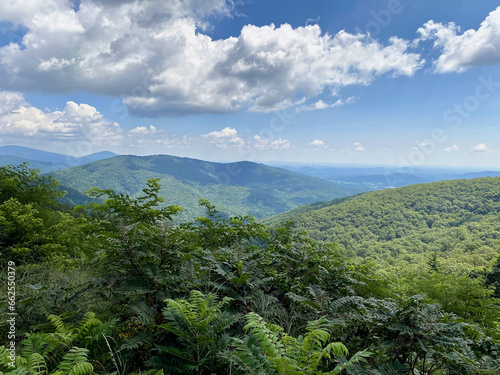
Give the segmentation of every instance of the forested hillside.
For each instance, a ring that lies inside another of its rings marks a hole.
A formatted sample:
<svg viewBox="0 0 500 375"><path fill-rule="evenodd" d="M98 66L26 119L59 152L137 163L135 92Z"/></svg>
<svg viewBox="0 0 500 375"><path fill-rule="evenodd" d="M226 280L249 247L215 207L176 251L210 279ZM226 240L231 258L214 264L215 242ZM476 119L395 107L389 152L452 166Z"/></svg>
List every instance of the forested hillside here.
<svg viewBox="0 0 500 375"><path fill-rule="evenodd" d="M167 204L177 204L181 201L185 210L180 217L181 220L191 220L204 213L197 203L200 198L207 198L222 212L227 215L249 214L261 218L276 214L310 202L323 201L358 193L360 190L340 187L332 183L316 178L281 169L250 162L226 163L216 163L164 155L148 156L147 157L123 156L98 161L66 170L51 173L62 185L76 190L82 193L94 186L103 189L110 189L135 197L140 194L144 183L150 177L161 179L161 195L165 197ZM80 198L71 203L83 203Z"/></svg>
<svg viewBox="0 0 500 375"><path fill-rule="evenodd" d="M480 179L447 181L415 185L398 189L371 192L341 200L335 200L317 207L313 205L303 207L282 214L268 220L267 223L274 223L286 220L292 220L297 230L305 230L316 240L337 242L346 255L352 256L372 257L382 261L389 261L393 258L403 258L413 262L415 257L427 256L434 251L442 259L461 255L462 263L469 263L471 267L483 267L500 252L500 178L482 178Z"/></svg>
<svg viewBox="0 0 500 375"><path fill-rule="evenodd" d="M481 297L488 294L488 287L495 282L491 277L484 288L480 278L493 267L500 255L500 178L480 178L471 180L459 180L420 184L402 188L367 193L325 203L307 205L268 219L265 223L273 225L291 220L296 231L305 231L316 240L337 243L342 254L363 263L371 260L378 276L386 280L388 286L397 294L403 290L426 294L429 301L441 303L455 313L466 311L473 319L484 319L482 312L498 309L498 305L482 306Z"/></svg>
<svg viewBox="0 0 500 375"><path fill-rule="evenodd" d="M500 293L500 261L481 271L450 278L433 258L418 280L399 277L395 273L384 277L368 262L356 262L342 254L334 243L314 241L305 233L294 233L289 223L271 230L250 216L222 217L211 203L204 199L198 201L205 213L193 221L175 225L172 219L183 209L178 206L164 206L158 179L148 179L137 199L111 190L92 189L91 195L105 200L85 207L76 207L70 212L57 201L61 195L57 181L22 166L0 167L0 262L14 284L3 282L0 287L0 336L10 338L6 346L0 346L0 371L4 374L69 375L116 374L229 374L233 375L290 374L328 375L339 374L391 375L404 374L499 374L500 368L499 299L493 298ZM406 199L404 205L414 202L415 212L432 210L436 198L420 194L418 200ZM475 188L475 195L490 193L489 186L497 180L487 180ZM339 207L361 200L361 195L335 205ZM430 294L426 296L414 291L427 286Z"/></svg>

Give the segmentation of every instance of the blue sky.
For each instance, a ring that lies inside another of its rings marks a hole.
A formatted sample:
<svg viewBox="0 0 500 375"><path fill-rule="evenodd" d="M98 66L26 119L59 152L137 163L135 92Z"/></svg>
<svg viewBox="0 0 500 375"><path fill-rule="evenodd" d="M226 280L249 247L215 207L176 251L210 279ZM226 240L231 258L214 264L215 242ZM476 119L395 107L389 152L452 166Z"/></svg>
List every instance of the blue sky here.
<svg viewBox="0 0 500 375"><path fill-rule="evenodd" d="M418 1L414 0L358 1L336 0L282 1L170 0L116 1L110 0L33 0L0 3L0 145L14 144L79 155L105 150L142 155L162 153L220 161L236 160L379 164L420 167L433 165L497 167L500 161L499 117L500 91L500 8L495 1Z"/></svg>

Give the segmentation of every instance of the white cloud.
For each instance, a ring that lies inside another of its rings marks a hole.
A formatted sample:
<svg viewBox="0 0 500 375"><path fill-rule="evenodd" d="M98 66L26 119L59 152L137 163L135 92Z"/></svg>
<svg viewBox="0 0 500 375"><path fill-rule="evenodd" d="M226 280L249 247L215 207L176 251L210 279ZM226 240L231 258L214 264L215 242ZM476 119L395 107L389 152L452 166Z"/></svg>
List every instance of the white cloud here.
<svg viewBox="0 0 500 375"><path fill-rule="evenodd" d="M280 150L289 148L292 146L288 140L279 138L279 139L272 141L269 139L264 139L257 135L255 135L252 141L248 142L248 146L260 151L269 150Z"/></svg>
<svg viewBox="0 0 500 375"><path fill-rule="evenodd" d="M352 34L342 31L334 35L324 34L317 24L294 28L287 24L279 26L244 26L239 36L214 40L202 32L208 25L205 21L209 15L230 15L232 2L221 0L143 0L82 0L77 10L71 7L71 3L61 0L0 1L0 20L13 22L28 29L21 44L12 43L0 48L0 87L9 90L41 90L47 92L62 92L83 91L123 98L123 102L133 114L153 116L204 113L234 112L246 107L263 112L287 108L326 91L336 92L340 88L351 85L368 85L377 77L384 75L413 75L424 63L418 54L408 52L409 42L393 37L386 46L363 34Z"/></svg>
<svg viewBox="0 0 500 375"><path fill-rule="evenodd" d="M358 98L353 96L354 97L350 97L345 100L341 99L339 99L334 102L330 104L326 103L322 100L321 99L310 105L306 105L302 106L296 108L296 112L309 111L325 109L329 108L333 108L342 106L346 104L351 104L357 101Z"/></svg>
<svg viewBox="0 0 500 375"><path fill-rule="evenodd" d="M313 146L321 147L325 146L325 142L320 140L315 140L311 142L310 145Z"/></svg>
<svg viewBox="0 0 500 375"><path fill-rule="evenodd" d="M202 135L200 138L204 143L205 147L207 140L209 145L212 145L218 148L225 149L229 147L233 147L243 149L248 149L253 148L260 151L269 150L279 150L291 147L290 141L283 139L271 140L262 138L258 135L253 136L251 139L244 139L239 136L236 129L227 127L220 131L213 131L207 134Z"/></svg>
<svg viewBox="0 0 500 375"><path fill-rule="evenodd" d="M271 142L270 143L270 148L273 149L277 149L279 150L289 148L291 145L289 141L284 139L283 139L280 138Z"/></svg>
<svg viewBox="0 0 500 375"><path fill-rule="evenodd" d="M354 147L354 151L359 152L367 151L366 150L366 148L359 142L355 142L351 145Z"/></svg>
<svg viewBox="0 0 500 375"><path fill-rule="evenodd" d="M48 141L75 141L93 138L97 143L114 144L122 138L122 130L117 123L108 121L92 106L85 104L77 104L71 101L67 102L62 111L45 112L28 104L21 93L2 91L0 95L0 135L8 135L11 139L36 136L37 139Z"/></svg>
<svg viewBox="0 0 500 375"><path fill-rule="evenodd" d="M67 102L63 110L59 111L41 110L28 104L21 93L2 91L0 95L0 135L9 140L8 143L29 145L35 147L45 146L56 147L62 152L81 155L92 152L93 149L109 148L115 146L138 148L149 150L151 146L157 146L154 151L159 152L164 148L185 148L189 146L189 139L185 136L168 135L163 129L158 129L152 125L148 126L137 127L129 131L123 130L117 123L106 120L97 109L87 104L78 104L72 101Z"/></svg>
<svg viewBox="0 0 500 375"><path fill-rule="evenodd" d="M457 145L452 145L452 146L445 148L444 151L449 152L457 152L459 148L458 147Z"/></svg>
<svg viewBox="0 0 500 375"><path fill-rule="evenodd" d="M443 24L432 21L427 22L423 27L418 30L420 37L418 40L433 40L435 48L442 50L442 54L435 62L435 68L438 73L458 71L461 72L472 66L495 65L500 64L500 6L488 15L477 30L471 29L461 33L461 28L454 23Z"/></svg>
<svg viewBox="0 0 500 375"><path fill-rule="evenodd" d="M151 135L156 134L163 131L160 131L155 127L152 125L150 125L148 129L148 127L137 127L129 131L130 134L149 134Z"/></svg>
<svg viewBox="0 0 500 375"><path fill-rule="evenodd" d="M246 139L242 138L234 128L226 127L219 131L213 131L203 135L189 137L185 135L170 134L152 125L146 126L139 126L127 131L121 128L118 123L106 120L97 109L87 104L78 104L72 101L67 102L63 110L59 111L41 110L28 104L21 93L15 92L0 91L0 137L4 137L9 140L9 144L23 144L35 147L47 147L53 145L63 152L80 155L89 153L94 149L110 148L114 146L140 153L162 153L166 150L177 149L190 149L194 151L211 147L230 150L258 150L262 151L286 149L292 147L287 139L263 139L257 135Z"/></svg>
<svg viewBox="0 0 500 375"><path fill-rule="evenodd" d="M1 91L0 94L0 116L4 116L11 113L16 110L27 105L27 104L22 93L17 92Z"/></svg>
<svg viewBox="0 0 500 375"><path fill-rule="evenodd" d="M229 146L244 146L245 142L238 134L236 129L227 127L220 131L213 131L207 134L200 136L205 139L210 143L214 145L219 148L226 148Z"/></svg>
<svg viewBox="0 0 500 375"><path fill-rule="evenodd" d="M471 149L472 152L491 152L491 151L485 143L480 143Z"/></svg>

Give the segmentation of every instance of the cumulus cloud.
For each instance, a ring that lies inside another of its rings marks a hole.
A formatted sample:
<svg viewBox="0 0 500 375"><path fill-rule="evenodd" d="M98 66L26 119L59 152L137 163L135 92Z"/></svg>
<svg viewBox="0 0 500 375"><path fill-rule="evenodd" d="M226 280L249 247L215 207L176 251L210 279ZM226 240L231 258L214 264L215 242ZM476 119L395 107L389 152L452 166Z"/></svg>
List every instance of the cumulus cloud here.
<svg viewBox="0 0 500 375"><path fill-rule="evenodd" d="M122 130L117 123L108 121L92 106L85 104L77 104L71 101L67 102L62 111L45 112L28 104L21 93L2 91L0 95L0 135L7 135L11 138L35 137L48 141L72 141L92 138L99 142L107 144L114 144L122 138Z"/></svg>
<svg viewBox="0 0 500 375"><path fill-rule="evenodd" d="M452 22L447 24L438 23L431 20L418 29L420 36L419 40L433 40L434 46L442 51L441 55L435 62L435 70L440 73L457 71L460 72L474 66L495 65L500 64L500 6L488 15L477 30L471 29L462 33L461 28Z"/></svg>
<svg viewBox="0 0 500 375"><path fill-rule="evenodd" d="M285 149L290 147L291 145L289 141L288 140L279 138L279 139L272 141L269 143L270 147L270 149Z"/></svg>
<svg viewBox="0 0 500 375"><path fill-rule="evenodd" d="M219 131L214 131L203 135L199 138L204 142L204 146L208 145L223 149L229 148L231 147L243 149L249 149L251 148L262 151L267 150L279 150L288 148L291 146L289 141L281 138L275 140L265 139L257 135L256 135L249 139L244 139L240 137L236 129L227 127Z"/></svg>
<svg viewBox="0 0 500 375"><path fill-rule="evenodd" d="M0 91L0 116L4 116L13 112L18 109L27 105L27 103L22 93L16 92Z"/></svg>
<svg viewBox="0 0 500 375"><path fill-rule="evenodd" d="M227 127L220 131L213 131L209 133L201 136L205 139L211 144L219 148L226 148L229 146L241 146L245 144L245 142L238 134L236 129Z"/></svg>
<svg viewBox="0 0 500 375"><path fill-rule="evenodd" d="M480 143L471 149L472 152L491 152L491 151L488 146L484 143Z"/></svg>
<svg viewBox="0 0 500 375"><path fill-rule="evenodd" d="M142 153L161 153L166 149L201 149L209 147L220 149L253 149L262 151L271 150L282 150L292 147L287 139L264 139L257 135L247 138L241 137L235 128L227 127L198 136L191 136L171 134L152 125L146 126L138 126L129 130L123 129L118 123L109 121L95 108L87 104L78 104L69 100L63 110L49 111L43 111L29 104L21 93L15 92L0 91L0 137L5 137L9 142L37 146L58 145L67 149L68 153L79 153L77 145L96 146L118 146L136 150Z"/></svg>
<svg viewBox="0 0 500 375"><path fill-rule="evenodd" d="M152 125L148 126L150 127L143 126L145 127L137 127L129 131L130 134L141 134L154 135L160 132L164 132L162 130L158 130L157 128Z"/></svg>
<svg viewBox="0 0 500 375"><path fill-rule="evenodd" d="M263 139L257 135L255 135L253 139L254 141L255 142L251 143L251 147L255 148L257 150L280 150L285 149L290 147L291 145L289 141L281 138L272 141L267 139Z"/></svg>
<svg viewBox="0 0 500 375"><path fill-rule="evenodd" d="M339 99L334 102L330 104L327 103L322 100L321 99L310 105L306 105L302 106L296 108L296 112L309 111L325 109L329 108L333 108L342 106L346 104L350 104L356 102L358 98L353 96L348 98L344 100L343 99Z"/></svg>
<svg viewBox="0 0 500 375"><path fill-rule="evenodd" d="M325 142L320 140L315 140L311 142L310 145L313 146L321 147L325 146Z"/></svg>
<svg viewBox="0 0 500 375"><path fill-rule="evenodd" d="M457 145L452 145L452 146L445 148L444 151L449 152L457 152L459 148L458 147Z"/></svg>
<svg viewBox="0 0 500 375"><path fill-rule="evenodd" d="M21 93L15 92L1 91L0 96L0 137L8 139L10 143L26 144L36 147L51 145L71 154L89 153L94 147L101 148L108 148L114 146L125 146L133 148L142 148L150 151L150 147L157 146L154 152L161 152L162 148L185 148L189 146L189 141L187 137L167 134L166 130L158 129L152 125L137 127L128 131L122 129L118 123L109 121L95 108L87 104L78 104L69 100L61 111L43 111L28 104Z"/></svg>
<svg viewBox="0 0 500 375"><path fill-rule="evenodd" d="M354 149L354 151L359 152L367 151L366 150L366 148L359 142L354 142L352 145Z"/></svg>
<svg viewBox="0 0 500 375"><path fill-rule="evenodd" d="M24 27L27 31L21 42L0 47L0 87L7 90L40 90L48 92L61 92L83 91L123 98L123 102L133 114L149 116L233 112L245 108L262 112L283 109L313 98L325 90L334 91L349 85L367 85L381 75L412 75L422 66L423 61L418 54L409 52L409 42L392 37L387 44L382 44L363 34L352 34L342 31L334 35L323 33L317 24L294 28L287 24L279 26L244 26L239 36L215 40L203 33L207 17L215 15L226 16L231 13L231 2L224 0L174 0L170 1L156 0L82 0L77 8L62 0L23 0L0 2L0 19Z"/></svg>

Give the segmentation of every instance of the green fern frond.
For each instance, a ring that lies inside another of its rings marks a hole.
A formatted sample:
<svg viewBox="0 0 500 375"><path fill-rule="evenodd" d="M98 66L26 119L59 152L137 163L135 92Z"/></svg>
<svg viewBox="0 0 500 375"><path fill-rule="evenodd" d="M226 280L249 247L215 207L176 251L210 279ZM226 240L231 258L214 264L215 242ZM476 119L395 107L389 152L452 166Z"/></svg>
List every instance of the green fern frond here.
<svg viewBox="0 0 500 375"><path fill-rule="evenodd" d="M149 346L153 341L153 336L146 333L141 333L124 342L119 349L124 350L135 350L139 348Z"/></svg>
<svg viewBox="0 0 500 375"><path fill-rule="evenodd" d="M99 319L98 320L93 312L87 312L79 323L75 330L76 332L76 339L82 339L87 336L92 327L101 325L102 323Z"/></svg>
<svg viewBox="0 0 500 375"><path fill-rule="evenodd" d="M104 334L104 336L109 335L119 320L115 318L101 323L101 324L94 326L88 331L86 336L82 338L87 342L91 343L95 342L101 338Z"/></svg>
<svg viewBox="0 0 500 375"><path fill-rule="evenodd" d="M88 362L79 362L74 365L68 375L85 375L90 374L94 371L92 364Z"/></svg>
<svg viewBox="0 0 500 375"><path fill-rule="evenodd" d="M64 375L83 375L89 373L88 370L92 371L94 369L82 363L87 363L89 350L84 348L74 347L66 354L65 354L63 358L58 367L58 370Z"/></svg>
<svg viewBox="0 0 500 375"><path fill-rule="evenodd" d="M52 324L54 327L57 333L67 334L71 334L75 331L69 327L66 326L60 316L52 315L52 314L47 317L47 318Z"/></svg>
<svg viewBox="0 0 500 375"><path fill-rule="evenodd" d="M28 365L30 373L34 375L43 375L47 374L47 366L43 356L38 353L34 353L29 356L28 361Z"/></svg>
<svg viewBox="0 0 500 375"><path fill-rule="evenodd" d="M134 312L137 319L142 325L147 325L153 323L155 315L155 309L143 303L138 303L140 304L135 304L129 307Z"/></svg>
<svg viewBox="0 0 500 375"><path fill-rule="evenodd" d="M249 338L245 338L244 340L233 338L233 344L236 350L236 351L232 358L236 361L236 363L246 374L253 375L272 375L279 374L275 369L269 357L261 351L261 349L257 344L255 339Z"/></svg>

